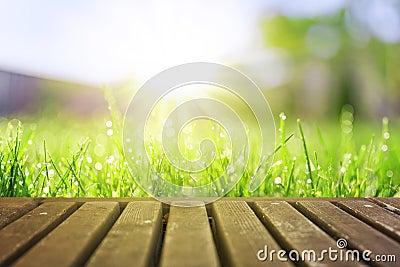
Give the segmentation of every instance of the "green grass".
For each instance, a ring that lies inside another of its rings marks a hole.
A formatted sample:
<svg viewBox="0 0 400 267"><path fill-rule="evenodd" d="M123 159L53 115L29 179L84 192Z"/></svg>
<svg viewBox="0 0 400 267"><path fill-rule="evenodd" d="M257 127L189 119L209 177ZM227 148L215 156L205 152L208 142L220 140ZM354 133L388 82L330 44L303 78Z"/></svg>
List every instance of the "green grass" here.
<svg viewBox="0 0 400 267"><path fill-rule="evenodd" d="M277 140L275 157L271 168L264 182L257 191L250 193L248 187L255 163L251 161L238 184L226 195L231 197L254 196L315 197L385 197L400 196L400 144L398 128L389 129L389 121L384 117L380 126L373 123L355 123L351 108L344 107L338 121L314 123L300 121L295 118L287 118L282 112L277 121ZM45 118L23 122L5 119L0 120L0 196L5 197L17 196L46 197L66 196L71 197L130 197L147 195L137 185L128 169L123 153L121 130L121 116L111 112L110 117L101 121L81 122ZM193 185L188 175L176 170L169 165L155 145L152 160L163 178L182 185ZM211 177L217 177L228 163L229 155L223 153L216 162L199 176L196 182L200 184L207 183ZM215 132L213 138L217 145L225 143L219 132ZM189 157L196 157L196 152L187 148L184 153Z"/></svg>

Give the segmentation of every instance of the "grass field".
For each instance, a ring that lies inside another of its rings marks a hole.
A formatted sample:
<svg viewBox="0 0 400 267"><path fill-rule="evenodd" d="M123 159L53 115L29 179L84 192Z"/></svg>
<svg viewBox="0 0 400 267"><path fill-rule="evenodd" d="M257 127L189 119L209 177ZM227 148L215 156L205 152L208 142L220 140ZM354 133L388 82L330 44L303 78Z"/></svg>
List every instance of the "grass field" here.
<svg viewBox="0 0 400 267"><path fill-rule="evenodd" d="M336 121L318 123L301 122L295 118L288 118L282 113L277 120L277 149L272 166L264 182L256 192L251 193L247 190L252 171L250 165L246 170L241 180L227 196L239 197L245 196L356 197L372 196L377 197L400 196L400 151L399 128L391 125L386 117L380 122L358 122L354 119L351 107L344 107L340 116ZM45 118L35 120L27 119L22 122L15 119L0 119L0 196L12 196L53 197L61 196L76 197L122 197L145 196L145 192L138 187L129 171L124 157L121 133L121 117L111 113L110 118L88 122L82 122ZM161 176L167 179L180 176L182 181L173 180L184 185L185 178L164 163L159 168ZM220 158L212 169L206 171L202 179L215 176L219 170L224 168L224 158ZM153 157L154 162L160 161L157 155ZM218 134L214 142L220 142Z"/></svg>

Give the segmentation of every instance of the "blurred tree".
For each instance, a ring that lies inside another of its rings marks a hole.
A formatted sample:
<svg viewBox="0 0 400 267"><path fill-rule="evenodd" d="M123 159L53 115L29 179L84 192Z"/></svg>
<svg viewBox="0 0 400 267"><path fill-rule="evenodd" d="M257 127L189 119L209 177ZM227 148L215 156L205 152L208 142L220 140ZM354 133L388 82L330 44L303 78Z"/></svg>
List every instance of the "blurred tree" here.
<svg viewBox="0 0 400 267"><path fill-rule="evenodd" d="M324 117L328 115L337 115L344 104L350 104L354 106L358 115L366 117L387 116L398 117L400 113L400 75L396 75L400 65L400 46L396 43L388 44L368 33L368 29L364 27L352 17L348 9L345 8L333 14L309 18L292 18L279 15L263 20L261 24L264 46L270 49L283 49L290 55L293 64L294 78L282 89L291 91L294 100L290 102L289 110L293 110L298 115L307 115L315 117Z"/></svg>

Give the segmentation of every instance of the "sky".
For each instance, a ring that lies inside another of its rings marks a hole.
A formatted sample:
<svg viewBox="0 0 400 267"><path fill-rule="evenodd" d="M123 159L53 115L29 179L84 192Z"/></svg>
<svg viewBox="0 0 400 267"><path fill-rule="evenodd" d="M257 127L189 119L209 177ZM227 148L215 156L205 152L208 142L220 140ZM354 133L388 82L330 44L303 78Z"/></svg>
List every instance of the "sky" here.
<svg viewBox="0 0 400 267"><path fill-rule="evenodd" d="M192 61L221 61L224 56L246 48L254 37L258 16L257 5L242 6L238 1L219 1L202 4L185 1L85 1L76 0L70 1L53 1L49 0L31 1L0 1L0 67L41 75L70 80L79 80L86 83L108 83L124 79L129 75L150 76L168 67Z"/></svg>
<svg viewBox="0 0 400 267"><path fill-rule="evenodd" d="M169 67L180 64L198 61L208 61L222 63L238 59L257 57L263 49L259 24L262 17L277 13L297 17L307 17L330 13L338 10L346 4L347 0L333 0L317 1L263 0L240 1L236 0L174 1L151 0L147 1L133 1L77 0L63 1L41 0L0 0L0 69L13 71L42 77L86 83L98 86L111 84L131 79L143 81ZM385 10L379 5L372 10L380 16L387 17L391 10ZM400 27L400 15L392 14L392 28Z"/></svg>

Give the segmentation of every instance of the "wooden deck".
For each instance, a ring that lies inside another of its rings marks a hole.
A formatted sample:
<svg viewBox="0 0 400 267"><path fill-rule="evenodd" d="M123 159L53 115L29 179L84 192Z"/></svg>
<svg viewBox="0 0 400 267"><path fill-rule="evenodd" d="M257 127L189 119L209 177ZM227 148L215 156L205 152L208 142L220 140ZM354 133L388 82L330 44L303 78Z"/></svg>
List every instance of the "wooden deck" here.
<svg viewBox="0 0 400 267"><path fill-rule="evenodd" d="M190 200L194 207L169 206L150 198L123 199L56 199L0 198L0 266L185 266L370 266L400 266L400 199L323 199L225 198L211 204L204 205L200 200Z"/></svg>

